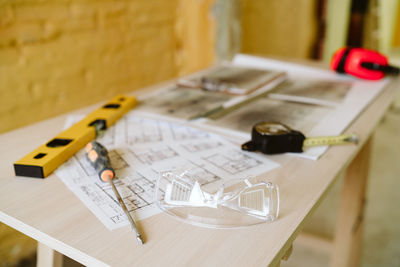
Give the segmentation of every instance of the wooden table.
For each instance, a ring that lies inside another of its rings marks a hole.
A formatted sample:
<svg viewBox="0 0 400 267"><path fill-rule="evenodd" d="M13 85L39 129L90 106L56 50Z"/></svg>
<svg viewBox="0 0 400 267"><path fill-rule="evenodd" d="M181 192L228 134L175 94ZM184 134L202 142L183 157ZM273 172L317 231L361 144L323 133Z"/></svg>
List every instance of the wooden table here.
<svg viewBox="0 0 400 267"><path fill-rule="evenodd" d="M376 126L384 115L395 95L395 88L399 81L395 80L370 104L345 132L359 134L360 141L358 145L332 147L317 161L281 155L272 157L282 166L260 177L279 185L281 194L280 218L274 222L242 229L216 230L197 227L179 222L164 214L157 215L139 222L146 242L144 246L138 246L129 226L110 232L58 178L52 175L44 180L14 176L13 162L53 137L62 129L66 116L61 116L0 135L0 221L39 241L38 252L38 262L40 266L60 265L61 253L85 265L96 266L266 266L278 266L307 220L322 200L338 176L345 171L345 180L342 192L338 222L332 254L332 266L354 266L359 258L365 190L372 135Z"/></svg>

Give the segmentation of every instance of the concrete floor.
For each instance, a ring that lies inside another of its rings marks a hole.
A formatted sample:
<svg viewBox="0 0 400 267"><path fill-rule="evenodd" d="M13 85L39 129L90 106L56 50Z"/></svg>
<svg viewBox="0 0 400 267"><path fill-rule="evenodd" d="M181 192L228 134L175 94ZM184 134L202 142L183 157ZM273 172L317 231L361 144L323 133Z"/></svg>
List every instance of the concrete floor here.
<svg viewBox="0 0 400 267"><path fill-rule="evenodd" d="M374 137L372 158L369 181L367 191L367 200L365 216L365 223L361 264L362 267L384 266L389 267L396 267L400 266L400 210L398 206L400 202L400 122L400 103L390 109L378 127ZM341 178L334 186L332 190L312 217L305 227L305 231L332 238L335 225L339 194L343 180ZM295 242L293 252L291 256L287 262L282 262L281 267L300 267L305 266L310 267L329 266L330 257L328 253L319 252L312 249L299 242Z"/></svg>

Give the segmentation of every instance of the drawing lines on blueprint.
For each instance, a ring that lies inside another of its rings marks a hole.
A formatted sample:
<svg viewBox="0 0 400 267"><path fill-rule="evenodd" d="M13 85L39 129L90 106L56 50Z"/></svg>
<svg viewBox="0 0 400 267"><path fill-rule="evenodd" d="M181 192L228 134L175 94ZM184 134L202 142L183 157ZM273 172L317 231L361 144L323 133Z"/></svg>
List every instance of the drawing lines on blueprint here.
<svg viewBox="0 0 400 267"><path fill-rule="evenodd" d="M128 199L132 205L131 209L134 210L145 207L150 205L154 202L154 198L155 182L151 181L148 179L144 177L141 178L136 180L127 187L132 191L130 192L134 193Z"/></svg>
<svg viewBox="0 0 400 267"><path fill-rule="evenodd" d="M204 185L212 183L217 181L221 179L220 177L208 170L192 162L191 162L195 167L195 168L191 170L191 174L199 181L200 185Z"/></svg>
<svg viewBox="0 0 400 267"><path fill-rule="evenodd" d="M181 147L185 149L188 152L193 153L205 151L209 149L212 149L223 146L222 145L222 143L218 141L207 141L209 140L201 142L195 143L189 143L181 145Z"/></svg>
<svg viewBox="0 0 400 267"><path fill-rule="evenodd" d="M275 163L263 158L244 153L217 136L200 130L169 122L138 116L134 114L128 114L115 125L115 130L107 132L99 141L108 146L111 163L116 172L116 186L130 212L134 212L139 220L147 218L160 212L154 202L155 187L161 172L179 170L190 170L190 176L195 175L197 180L210 191L223 184L226 179L233 179L257 174L277 166ZM56 174L95 215L110 230L119 228L128 224L127 219L115 197L109 184L101 181L98 175L85 156L85 151L81 150L77 154L56 170Z"/></svg>
<svg viewBox="0 0 400 267"><path fill-rule="evenodd" d="M116 171L119 170L126 168L127 168L130 166L127 162L122 156L123 156L123 152L121 151L114 150L110 150L108 154L111 162L111 164Z"/></svg>
<svg viewBox="0 0 400 267"><path fill-rule="evenodd" d="M203 131L198 130L190 127L174 124L169 124L169 127L174 141L180 141L192 139L204 138L209 137L209 134Z"/></svg>
<svg viewBox="0 0 400 267"><path fill-rule="evenodd" d="M132 212L150 205L154 202L153 198L155 187L155 183L151 181L136 172L135 177L131 176L115 180L115 184L129 212ZM125 215L122 211L114 194L110 185L107 183L95 182L96 187L86 186L85 185L81 186L82 191L101 209L101 211L115 223L121 222L126 220ZM111 202L104 199L104 193L107 198L112 200ZM130 181L129 183L125 183L125 179ZM100 190L102 193L95 191Z"/></svg>
<svg viewBox="0 0 400 267"><path fill-rule="evenodd" d="M170 166L169 172L171 170L190 170L190 177L186 177L189 178L196 178L197 182L198 180L201 185L206 185L221 180L221 177L211 171L207 169L201 165L189 160L188 161L180 162L182 163L178 165ZM154 173L159 173L159 170L152 169Z"/></svg>
<svg viewBox="0 0 400 267"><path fill-rule="evenodd" d="M96 183L97 186L87 185L81 185L80 188L83 193L100 209L103 214L111 219L115 223L122 222L120 221L125 221L125 216L121 208L118 203L119 202L113 201L108 201L108 199L104 197L105 192L109 198L114 199L103 190L100 185Z"/></svg>
<svg viewBox="0 0 400 267"><path fill-rule="evenodd" d="M129 149L130 152L140 161L145 164L149 164L151 165L154 163L168 159L179 156L179 155L176 151L171 148L167 146L163 147L151 148L143 152L136 152L135 150Z"/></svg>
<svg viewBox="0 0 400 267"><path fill-rule="evenodd" d="M239 173L261 165L262 163L260 160L256 159L238 151L233 150L229 153L223 154L214 154L209 156L203 157L204 160L217 167L231 174L237 174Z"/></svg>
<svg viewBox="0 0 400 267"><path fill-rule="evenodd" d="M159 142L163 140L162 134L159 121L144 119L142 118L128 117L124 118L125 122L125 131L126 143L130 145L138 143L142 143Z"/></svg>

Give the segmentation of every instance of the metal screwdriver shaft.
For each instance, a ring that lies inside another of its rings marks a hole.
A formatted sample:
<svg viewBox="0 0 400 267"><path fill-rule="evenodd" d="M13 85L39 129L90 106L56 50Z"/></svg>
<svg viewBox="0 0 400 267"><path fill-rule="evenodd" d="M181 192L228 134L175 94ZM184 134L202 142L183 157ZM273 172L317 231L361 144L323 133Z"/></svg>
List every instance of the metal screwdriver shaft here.
<svg viewBox="0 0 400 267"><path fill-rule="evenodd" d="M125 213L130 223L132 228L135 232L136 234L136 238L139 244L143 245L144 242L134 220L130 214L118 191L112 179L110 179L109 182L114 192L121 207Z"/></svg>
<svg viewBox="0 0 400 267"><path fill-rule="evenodd" d="M111 186L114 193L120 205L127 217L130 223L132 228L135 232L138 243L142 245L144 243L140 233L138 229L134 219L130 214L125 204L114 183L115 173L114 169L112 168L110 160L108 156L108 152L105 147L103 147L100 143L93 141L86 146L86 156L91 164L95 169L99 175L99 178L104 182L108 182Z"/></svg>

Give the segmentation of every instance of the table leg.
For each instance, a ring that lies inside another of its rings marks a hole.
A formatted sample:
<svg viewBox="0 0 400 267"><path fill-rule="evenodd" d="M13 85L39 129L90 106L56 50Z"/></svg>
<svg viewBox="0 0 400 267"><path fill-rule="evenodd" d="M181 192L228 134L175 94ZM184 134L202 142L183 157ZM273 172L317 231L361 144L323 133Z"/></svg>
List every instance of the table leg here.
<svg viewBox="0 0 400 267"><path fill-rule="evenodd" d="M363 225L363 213L365 202L366 189L369 167L369 162L372 143L372 137L370 137L358 154L347 168L344 178L344 182L340 198L338 218L336 228L332 258L332 266L335 267L358 266L360 257Z"/></svg>
<svg viewBox="0 0 400 267"><path fill-rule="evenodd" d="M288 248L290 249L287 249L285 253L279 261L273 264L269 265L269 267L280 267L280 264L282 260L287 261L291 255L293 250L293 244Z"/></svg>
<svg viewBox="0 0 400 267"><path fill-rule="evenodd" d="M63 261L63 256L62 254L43 244L38 242L37 253L37 266L40 267L62 267Z"/></svg>

